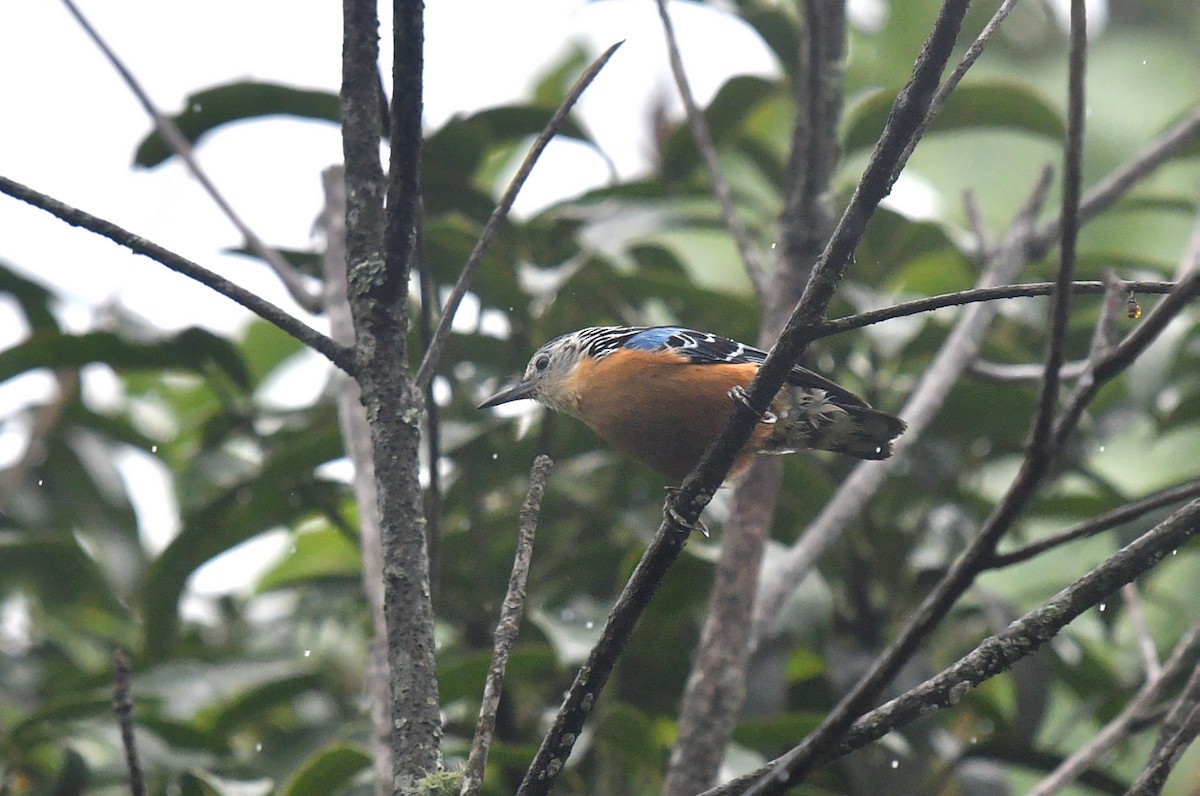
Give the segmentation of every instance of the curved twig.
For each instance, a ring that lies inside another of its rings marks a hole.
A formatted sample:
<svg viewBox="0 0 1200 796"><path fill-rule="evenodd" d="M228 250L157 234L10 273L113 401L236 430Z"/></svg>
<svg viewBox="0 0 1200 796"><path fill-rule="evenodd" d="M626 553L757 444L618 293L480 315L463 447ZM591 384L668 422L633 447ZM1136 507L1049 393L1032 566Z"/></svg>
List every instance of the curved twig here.
<svg viewBox="0 0 1200 796"><path fill-rule="evenodd" d="M967 692L981 683L1003 672L1050 640L1071 621L1158 563L1169 554L1200 534L1200 499L1184 507L1112 556L1049 600L1011 624L1002 632L986 639L967 655L929 680L866 714L855 722L837 747L830 749L818 758L821 762L845 755L929 714L957 704ZM781 758L728 783L705 792L702 796L730 796L752 793L747 788L781 764Z"/></svg>
<svg viewBox="0 0 1200 796"><path fill-rule="evenodd" d="M202 266L168 250L117 225L55 199L0 175L0 192L11 196L52 214L68 224L86 229L195 280L239 304L326 357L336 366L352 376L356 369L352 350L339 344L256 294L210 271Z"/></svg>
<svg viewBox="0 0 1200 796"><path fill-rule="evenodd" d="M443 308L440 320L418 369L415 381L417 388L423 390L430 382L437 366L456 312L487 252L499 231L501 225L507 217L516 198L537 161L579 98L624 41L611 45L581 74L532 146L485 225L481 234Z"/></svg>
<svg viewBox="0 0 1200 796"><path fill-rule="evenodd" d="M461 796L473 796L478 793L481 785L500 700L508 659L519 630L525 607L526 585L532 556L534 539L547 480L554 462L547 456L537 456L532 467L527 497L520 511L518 542L507 592L503 602L499 622L495 632L493 658L487 674L475 735L463 774Z"/></svg>
<svg viewBox="0 0 1200 796"><path fill-rule="evenodd" d="M734 241L748 276L757 293L760 297L766 288L766 274L757 252L751 244L747 230L737 212L730 187L721 169L713 140L703 113L699 108L692 93L683 65L680 51L668 10L666 0L656 0L667 46L671 71L685 111L685 116L698 151L709 175L714 195L718 202L722 218Z"/></svg>
<svg viewBox="0 0 1200 796"><path fill-rule="evenodd" d="M314 313L321 311L320 294L312 289L303 276L297 271L274 249L266 244L241 218L210 179L197 160L190 142L171 118L160 112L139 82L77 7L72 0L62 0L65 6L121 77L150 117L163 138L184 163L187 169L242 236L247 247L273 270L294 300L304 309Z"/></svg>

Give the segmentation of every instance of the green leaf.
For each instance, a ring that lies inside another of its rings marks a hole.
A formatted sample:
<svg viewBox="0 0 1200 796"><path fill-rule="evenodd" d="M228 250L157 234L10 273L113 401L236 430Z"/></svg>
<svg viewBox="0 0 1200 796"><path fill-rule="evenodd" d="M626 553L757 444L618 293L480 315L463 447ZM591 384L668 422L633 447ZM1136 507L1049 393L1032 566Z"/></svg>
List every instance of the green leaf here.
<svg viewBox="0 0 1200 796"><path fill-rule="evenodd" d="M238 81L197 92L187 97L184 112L171 117L189 142L194 145L206 134L226 124L253 118L274 115L284 115L339 123L340 117L338 94L325 91L296 88L279 84L249 81ZM155 130L139 144L134 160L135 164L149 168L160 164L175 154Z"/></svg>
<svg viewBox="0 0 1200 796"><path fill-rule="evenodd" d="M169 338L148 342L132 341L112 332L94 332L78 335L65 335L47 331L38 331L22 343L0 352L0 382L37 368L79 367L95 362L104 363L118 370L131 369L153 370L177 368L207 374L211 365L215 365L243 389L249 388L249 376L239 352L227 339L193 326Z"/></svg>
<svg viewBox="0 0 1200 796"><path fill-rule="evenodd" d="M326 796L337 792L348 785L357 774L371 765L371 758L361 747L343 742L335 742L318 750L308 757L279 791L280 796Z"/></svg>
<svg viewBox="0 0 1200 796"><path fill-rule="evenodd" d="M12 269L0 264L0 293L10 294L20 307L30 327L36 331L58 331L58 323L50 308L54 296L48 289L38 282L24 277Z"/></svg>
<svg viewBox="0 0 1200 796"><path fill-rule="evenodd" d="M959 86L950 96L942 110L935 118L929 129L931 134L986 128L1006 128L1056 140L1064 136L1064 125L1059 113L1041 94L1026 86L1008 81L992 79ZM882 131L896 95L895 91L875 90L847 109L842 130L842 141L846 155L873 148Z"/></svg>
<svg viewBox="0 0 1200 796"><path fill-rule="evenodd" d="M299 585L307 581L335 578L358 578L361 574L362 566L360 552L345 536L330 527L316 531L303 533L297 535L291 552L262 576L257 587L259 592Z"/></svg>
<svg viewBox="0 0 1200 796"><path fill-rule="evenodd" d="M300 695L318 689L324 680L319 673L303 672L275 678L237 693L232 699L206 708L195 716L194 723L199 729L213 734L217 737L227 737L240 727L269 721L268 716L272 708L290 702Z"/></svg>
<svg viewBox="0 0 1200 796"><path fill-rule="evenodd" d="M194 770L181 777L182 793L187 796L266 796L272 792L274 782L266 777L255 780L239 780L220 776L210 771Z"/></svg>
<svg viewBox="0 0 1200 796"><path fill-rule="evenodd" d="M729 79L720 89L704 112L714 144L719 148L740 133L746 120L759 105L780 91L776 82L759 77L742 75ZM662 174L666 180L684 181L702 162L693 138L686 124L680 124L671 136L664 149L662 157Z"/></svg>

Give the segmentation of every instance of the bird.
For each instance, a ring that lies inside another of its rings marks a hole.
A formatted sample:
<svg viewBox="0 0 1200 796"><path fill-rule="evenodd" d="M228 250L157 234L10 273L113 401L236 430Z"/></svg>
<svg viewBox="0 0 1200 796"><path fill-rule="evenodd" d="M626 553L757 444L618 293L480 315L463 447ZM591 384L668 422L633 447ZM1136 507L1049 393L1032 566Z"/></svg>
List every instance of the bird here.
<svg viewBox="0 0 1200 796"><path fill-rule="evenodd" d="M553 339L535 351L521 379L478 404L483 409L527 398L581 420L611 446L674 481L683 481L721 430L734 409L734 400L746 401L746 390L767 356L766 352L725 337L677 326L603 326L585 328ZM729 472L733 478L758 454L782 454L811 449L830 451L865 460L887 459L893 452L893 442L907 427L902 419L878 410L844 387L804 367L795 365Z"/></svg>

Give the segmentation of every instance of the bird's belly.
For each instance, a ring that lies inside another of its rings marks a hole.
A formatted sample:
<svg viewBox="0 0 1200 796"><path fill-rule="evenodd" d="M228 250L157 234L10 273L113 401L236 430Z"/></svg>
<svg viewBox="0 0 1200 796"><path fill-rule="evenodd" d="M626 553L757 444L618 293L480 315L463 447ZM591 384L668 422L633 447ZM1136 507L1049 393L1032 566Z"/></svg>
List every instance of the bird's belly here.
<svg viewBox="0 0 1200 796"><path fill-rule="evenodd" d="M580 417L601 437L612 446L674 480L680 480L691 471L713 439L718 435L735 407L727 392L735 385L747 386L758 368L754 365L697 365L668 362L644 362L640 368L622 368L619 376L605 381L606 389L589 397L580 407Z"/></svg>

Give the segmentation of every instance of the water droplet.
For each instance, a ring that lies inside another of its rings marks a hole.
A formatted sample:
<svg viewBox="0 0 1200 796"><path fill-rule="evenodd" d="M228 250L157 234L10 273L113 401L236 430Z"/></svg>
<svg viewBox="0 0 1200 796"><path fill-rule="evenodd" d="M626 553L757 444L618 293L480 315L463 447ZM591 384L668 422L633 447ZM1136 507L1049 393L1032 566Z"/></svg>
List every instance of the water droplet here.
<svg viewBox="0 0 1200 796"><path fill-rule="evenodd" d="M151 453L157 453L158 449L158 444L153 444L150 449Z"/></svg>
<svg viewBox="0 0 1200 796"><path fill-rule="evenodd" d="M44 482L43 479L38 479L37 485L39 486L39 487L43 485Z"/></svg>
<svg viewBox="0 0 1200 796"><path fill-rule="evenodd" d="M971 745L977 744L978 740L977 736L972 736L970 740Z"/></svg>
<svg viewBox="0 0 1200 796"><path fill-rule="evenodd" d="M1099 452L1104 452L1106 448L1106 446L1102 444L1099 447Z"/></svg>
<svg viewBox="0 0 1200 796"><path fill-rule="evenodd" d="M303 653L304 657L307 658L311 656L311 651L310 649L306 649Z"/></svg>
<svg viewBox="0 0 1200 796"><path fill-rule="evenodd" d="M494 460L498 460L498 453L493 453L491 457L493 461Z"/></svg>
<svg viewBox="0 0 1200 796"><path fill-rule="evenodd" d="M1098 610L1103 613L1106 609L1106 603L1102 602L1098 604Z"/></svg>
<svg viewBox="0 0 1200 796"><path fill-rule="evenodd" d="M590 630L594 628L594 621L590 620L585 623L585 628Z"/></svg>
<svg viewBox="0 0 1200 796"><path fill-rule="evenodd" d="M259 742L255 744L255 751L257 752L261 752L262 750L262 746L263 746L261 742Z"/></svg>
<svg viewBox="0 0 1200 796"><path fill-rule="evenodd" d="M899 762L897 759L893 759L890 764L892 769L897 769L899 764Z"/></svg>

